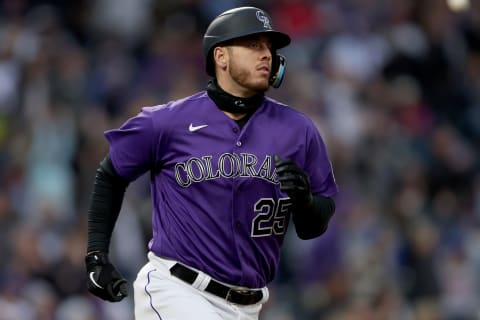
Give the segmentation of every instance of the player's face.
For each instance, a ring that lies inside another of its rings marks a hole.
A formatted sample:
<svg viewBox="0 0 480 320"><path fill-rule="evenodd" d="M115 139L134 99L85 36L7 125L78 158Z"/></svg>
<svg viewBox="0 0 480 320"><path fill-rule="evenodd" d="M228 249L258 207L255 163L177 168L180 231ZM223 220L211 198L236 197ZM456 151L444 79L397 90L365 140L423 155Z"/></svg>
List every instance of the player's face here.
<svg viewBox="0 0 480 320"><path fill-rule="evenodd" d="M269 80L271 71L272 57L272 47L271 43L267 37L263 35L258 35L234 40L227 48L229 60L228 58L227 71L230 78L239 89L243 89L247 94L252 94L268 90L269 86Z"/></svg>

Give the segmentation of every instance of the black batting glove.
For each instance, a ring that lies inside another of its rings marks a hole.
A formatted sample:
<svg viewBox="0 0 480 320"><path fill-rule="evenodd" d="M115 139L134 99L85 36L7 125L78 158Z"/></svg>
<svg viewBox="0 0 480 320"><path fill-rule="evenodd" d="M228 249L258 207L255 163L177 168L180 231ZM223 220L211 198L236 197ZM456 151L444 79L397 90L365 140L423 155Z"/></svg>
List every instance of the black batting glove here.
<svg viewBox="0 0 480 320"><path fill-rule="evenodd" d="M127 296L127 282L110 262L107 253L103 252L93 252L86 255L85 259L87 274L87 285L89 292L102 299L107 301L116 302L120 301Z"/></svg>
<svg viewBox="0 0 480 320"><path fill-rule="evenodd" d="M278 155L274 155L274 160L277 174L280 184L281 191L286 193L292 200L295 205L303 207L309 207L312 205L313 197L311 191L310 181L309 177L304 170L303 170L293 161L289 159L281 159Z"/></svg>

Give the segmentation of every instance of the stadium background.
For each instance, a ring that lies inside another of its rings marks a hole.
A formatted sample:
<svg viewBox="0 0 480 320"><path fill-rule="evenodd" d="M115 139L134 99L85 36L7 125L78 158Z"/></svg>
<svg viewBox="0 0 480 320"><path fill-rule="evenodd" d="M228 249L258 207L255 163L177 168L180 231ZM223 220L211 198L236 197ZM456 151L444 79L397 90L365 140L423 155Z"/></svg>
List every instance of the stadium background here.
<svg viewBox="0 0 480 320"><path fill-rule="evenodd" d="M318 241L302 242L289 233L278 278L271 286L271 301L264 307L263 320L377 320L461 320L480 319L480 171L480 2L476 0L285 0L241 1L187 0L177 1L131 0L66 1L2 0L0 8L0 320L126 320L132 318L132 299L116 304L106 303L86 293L84 269L86 207L96 167L108 149L102 131L118 125L142 106L162 103L204 89L207 79L203 67L201 38L207 24L215 15L234 6L254 4L271 12L276 27L292 35L293 44L284 51L289 63L283 87L268 93L306 112L315 120L327 143L340 189L337 212L327 233ZM142 178L129 187L112 245L112 257L130 282L145 259L145 239L149 238L150 208L147 179Z"/></svg>

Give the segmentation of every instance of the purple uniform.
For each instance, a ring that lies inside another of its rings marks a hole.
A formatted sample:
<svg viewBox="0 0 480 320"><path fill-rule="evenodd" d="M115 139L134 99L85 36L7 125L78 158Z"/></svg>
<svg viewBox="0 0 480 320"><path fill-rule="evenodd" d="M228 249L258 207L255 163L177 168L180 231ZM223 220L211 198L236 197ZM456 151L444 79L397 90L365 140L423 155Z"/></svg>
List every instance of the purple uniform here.
<svg viewBox="0 0 480 320"><path fill-rule="evenodd" d="M119 128L105 133L110 145L110 156L117 173L130 182L147 172L152 172L153 239L149 242L149 249L159 256L171 258L201 270L218 280L235 285L257 288L263 287L273 279L278 265L280 248L288 225L291 204L286 194L282 193L276 176L273 157L290 158L309 174L313 193L331 197L338 192L325 145L313 122L303 114L287 106L267 98L242 129L219 109L204 91L187 98L158 106L145 108Z"/></svg>

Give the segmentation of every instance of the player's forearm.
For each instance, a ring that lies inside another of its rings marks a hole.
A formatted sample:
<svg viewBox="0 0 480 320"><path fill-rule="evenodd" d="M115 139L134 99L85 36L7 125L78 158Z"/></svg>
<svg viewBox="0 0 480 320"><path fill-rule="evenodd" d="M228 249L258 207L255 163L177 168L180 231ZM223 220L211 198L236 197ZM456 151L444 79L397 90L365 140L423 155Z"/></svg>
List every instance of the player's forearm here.
<svg viewBox="0 0 480 320"><path fill-rule="evenodd" d="M314 195L311 206L304 208L298 206L293 214L293 221L295 225L296 232L299 237L300 238L305 240L317 237L323 234L327 229L330 219L334 213L336 207L333 198Z"/></svg>
<svg viewBox="0 0 480 320"><path fill-rule="evenodd" d="M125 191L128 184L117 175L108 156L102 162L97 170L95 180L94 186L88 211L88 231L87 252L98 251L108 252L112 232L120 211Z"/></svg>

